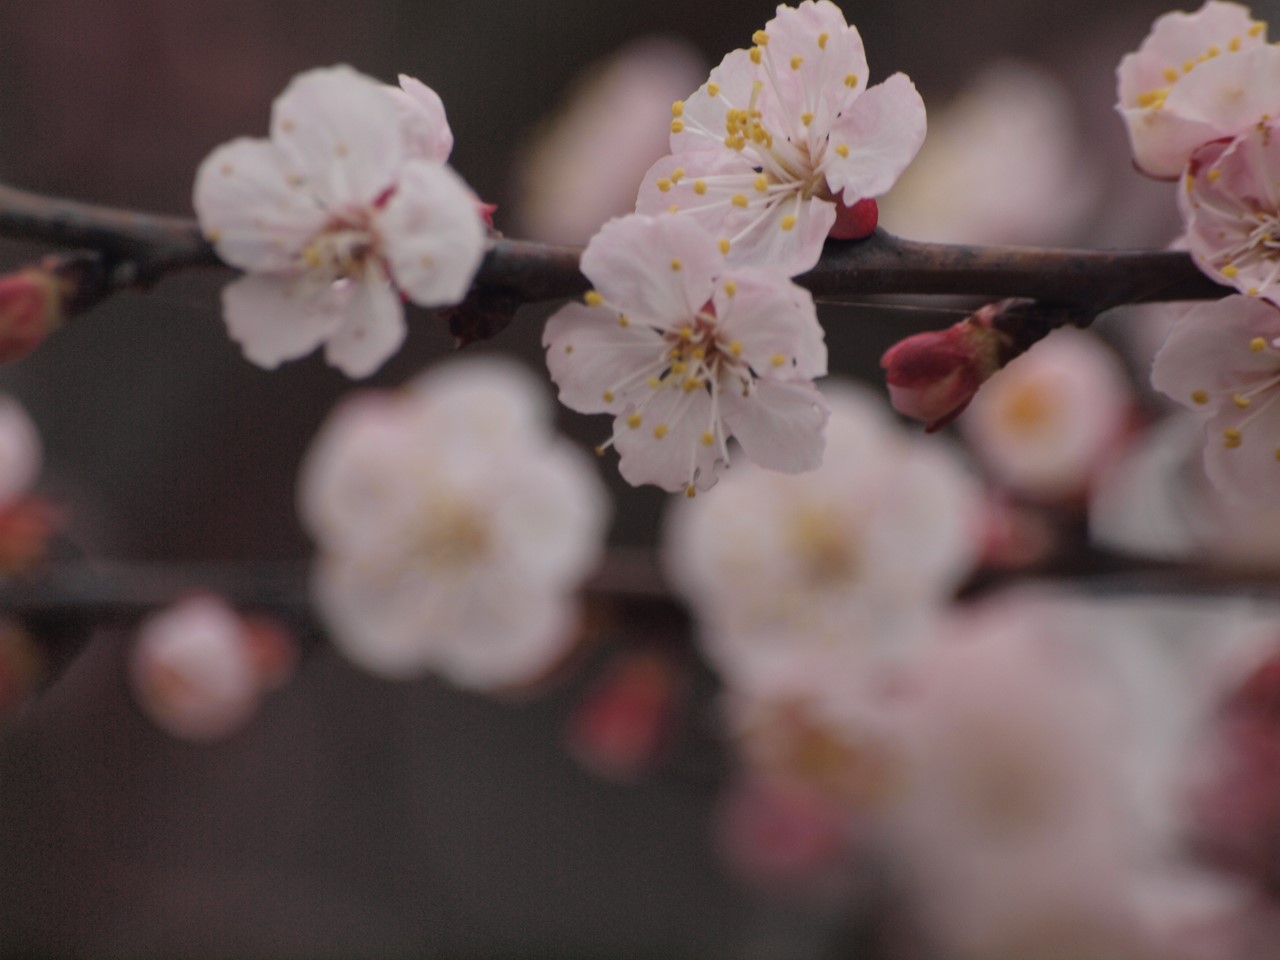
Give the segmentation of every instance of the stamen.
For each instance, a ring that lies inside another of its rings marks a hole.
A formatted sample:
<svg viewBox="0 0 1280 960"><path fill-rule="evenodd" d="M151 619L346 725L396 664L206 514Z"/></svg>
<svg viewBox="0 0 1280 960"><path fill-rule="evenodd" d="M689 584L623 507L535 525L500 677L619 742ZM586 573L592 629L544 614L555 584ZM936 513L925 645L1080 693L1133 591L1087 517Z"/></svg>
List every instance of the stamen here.
<svg viewBox="0 0 1280 960"><path fill-rule="evenodd" d="M627 425L632 429L636 429L640 427L642 423L642 416L638 413L632 413L626 420Z"/></svg>
<svg viewBox="0 0 1280 960"><path fill-rule="evenodd" d="M1240 447L1242 442L1242 433L1240 429L1236 428L1227 428L1223 430L1224 443L1224 447L1228 449L1234 449Z"/></svg>
<svg viewBox="0 0 1280 960"><path fill-rule="evenodd" d="M1200 389L1192 392L1191 394L1191 398L1193 402L1199 405L1206 404L1209 400L1209 394L1206 390Z"/></svg>
<svg viewBox="0 0 1280 960"><path fill-rule="evenodd" d="M713 98L719 96L720 88L718 84L714 82L708 82L706 85L707 95Z"/></svg>

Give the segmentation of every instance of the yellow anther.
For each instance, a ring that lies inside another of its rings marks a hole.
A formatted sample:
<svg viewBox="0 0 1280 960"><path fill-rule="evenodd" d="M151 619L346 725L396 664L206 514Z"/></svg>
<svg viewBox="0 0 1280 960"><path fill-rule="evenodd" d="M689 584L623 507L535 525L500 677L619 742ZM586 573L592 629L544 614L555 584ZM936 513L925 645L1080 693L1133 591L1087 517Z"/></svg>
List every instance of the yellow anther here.
<svg viewBox="0 0 1280 960"><path fill-rule="evenodd" d="M737 357L742 354L743 347L740 341L732 341L729 346L729 351L732 356Z"/></svg>
<svg viewBox="0 0 1280 960"><path fill-rule="evenodd" d="M206 239L211 243L217 244L222 239L223 235L222 231L216 228L212 228L205 232Z"/></svg>
<svg viewBox="0 0 1280 960"><path fill-rule="evenodd" d="M669 431L667 425L663 424L658 424L653 431L653 436L657 439L661 439L666 436Z"/></svg>
<svg viewBox="0 0 1280 960"><path fill-rule="evenodd" d="M731 202L736 206L743 208L747 207L749 204L748 198L743 194L734 194Z"/></svg>
<svg viewBox="0 0 1280 960"><path fill-rule="evenodd" d="M855 74L851 73L845 76L844 81L845 86L852 89L856 87L858 83L858 80Z"/></svg>
<svg viewBox="0 0 1280 960"><path fill-rule="evenodd" d="M1166 67L1163 73L1164 79L1170 84L1176 82L1179 77L1178 71L1172 67Z"/></svg>
<svg viewBox="0 0 1280 960"><path fill-rule="evenodd" d="M680 167L672 171L671 176L671 180L673 184L678 184L683 179L686 174L685 168Z"/></svg>
<svg viewBox="0 0 1280 960"><path fill-rule="evenodd" d="M690 342L693 338L693 330L690 326L686 325L680 328L679 333L679 338L685 342Z"/></svg>
<svg viewBox="0 0 1280 960"><path fill-rule="evenodd" d="M1266 340L1261 337L1256 337L1250 340L1249 347L1252 352L1262 352L1266 347Z"/></svg>
<svg viewBox="0 0 1280 960"><path fill-rule="evenodd" d="M786 355L780 353L775 353L770 359L771 364L776 367L784 366L787 361Z"/></svg>
<svg viewBox="0 0 1280 960"><path fill-rule="evenodd" d="M668 213L673 214L678 213L679 209L678 205L673 203L668 208Z"/></svg>
<svg viewBox="0 0 1280 960"><path fill-rule="evenodd" d="M634 429L641 427L642 422L642 416L637 412L629 415L626 421L629 428Z"/></svg>
<svg viewBox="0 0 1280 960"><path fill-rule="evenodd" d="M684 112L684 102L681 100L677 100L673 102L671 109L672 116L676 118L682 117Z"/></svg>
<svg viewBox="0 0 1280 960"><path fill-rule="evenodd" d="M696 496L696 488L693 484L689 484L685 489L685 493L686 497L691 499Z"/></svg>
<svg viewBox="0 0 1280 960"><path fill-rule="evenodd" d="M684 122L679 119L672 119L670 126L670 131L676 135L684 130Z"/></svg>
<svg viewBox="0 0 1280 960"><path fill-rule="evenodd" d="M602 397L603 402L608 403L613 403L615 399L615 395L612 390L607 390L603 392Z"/></svg>
<svg viewBox="0 0 1280 960"><path fill-rule="evenodd" d="M705 431L701 437L701 443L705 446L711 446L714 444L715 440L714 434L710 431Z"/></svg>
<svg viewBox="0 0 1280 960"><path fill-rule="evenodd" d="M1184 73L1189 73L1194 69L1195 65L1195 61L1190 59L1185 61L1182 68Z"/></svg>
<svg viewBox="0 0 1280 960"><path fill-rule="evenodd" d="M817 39L817 44L820 49L825 49L830 35L824 32L819 35Z"/></svg>
<svg viewBox="0 0 1280 960"><path fill-rule="evenodd" d="M677 272L682 269L682 265L681 261L677 258L673 258L670 262L670 269Z"/></svg>
<svg viewBox="0 0 1280 960"><path fill-rule="evenodd" d="M684 392L687 393L694 391L702 384L696 377L690 377L683 381L682 386Z"/></svg>
<svg viewBox="0 0 1280 960"><path fill-rule="evenodd" d="M804 60L803 56L799 55L794 55L790 61L790 66L792 70L799 70Z"/></svg>
<svg viewBox="0 0 1280 960"><path fill-rule="evenodd" d="M1221 170L1217 168L1212 168L1206 175L1206 180L1211 183L1216 182L1221 176Z"/></svg>
<svg viewBox="0 0 1280 960"><path fill-rule="evenodd" d="M756 191L761 192L766 192L768 188L768 178L763 174L759 174L754 180L753 185Z"/></svg>
<svg viewBox="0 0 1280 960"><path fill-rule="evenodd" d="M602 445L598 445L594 447L595 456L599 457L603 457L606 451L606 447Z"/></svg>
<svg viewBox="0 0 1280 960"><path fill-rule="evenodd" d="M657 187L662 192L668 192L671 188L673 184L671 179L664 177L657 180Z"/></svg>
<svg viewBox="0 0 1280 960"><path fill-rule="evenodd" d="M574 347L572 343L565 345L564 351L566 355L572 354L574 350Z"/></svg>
<svg viewBox="0 0 1280 960"><path fill-rule="evenodd" d="M695 360L702 361L705 357L705 349L701 347L693 348L692 356Z"/></svg>
<svg viewBox="0 0 1280 960"><path fill-rule="evenodd" d="M1257 296L1259 293L1259 287L1253 286L1248 289L1247 294L1250 296Z"/></svg>
<svg viewBox="0 0 1280 960"><path fill-rule="evenodd" d="M1235 394L1233 397L1233 402L1239 409L1246 409L1252 404L1250 399L1239 394Z"/></svg>
<svg viewBox="0 0 1280 960"><path fill-rule="evenodd" d="M1165 99L1170 89L1169 88L1159 88L1144 92L1139 94L1136 101L1139 108L1158 108L1163 105Z"/></svg>
<svg viewBox="0 0 1280 960"><path fill-rule="evenodd" d="M795 215L789 214L783 217L780 224L781 228L784 232L792 230L795 226L797 222L797 218Z"/></svg>
<svg viewBox="0 0 1280 960"><path fill-rule="evenodd" d="M754 32L752 38L753 43L760 47L768 46L767 45L769 41L769 35L762 29Z"/></svg>
<svg viewBox="0 0 1280 960"><path fill-rule="evenodd" d="M760 64L762 60L761 51L759 47L753 47L749 52L749 57L754 64Z"/></svg>
<svg viewBox="0 0 1280 960"><path fill-rule="evenodd" d="M677 361L672 364L671 370L674 375L682 375L688 371L687 363L681 361Z"/></svg>
<svg viewBox="0 0 1280 960"><path fill-rule="evenodd" d="M842 158L847 158L849 154L849 148L846 144L840 143L835 148L835 153Z"/></svg>
<svg viewBox="0 0 1280 960"><path fill-rule="evenodd" d="M707 94L711 97L715 97L719 95L720 88L718 84L714 82L708 82L706 86Z"/></svg>
<svg viewBox="0 0 1280 960"><path fill-rule="evenodd" d="M1202 405L1207 403L1209 399L1209 395L1206 390L1200 389L1192 392L1191 397L1192 401L1198 405Z"/></svg>
<svg viewBox="0 0 1280 960"><path fill-rule="evenodd" d="M1247 34L1252 38L1258 38L1266 29L1266 24L1262 21L1255 21L1250 27Z"/></svg>
<svg viewBox="0 0 1280 960"><path fill-rule="evenodd" d="M1237 36L1236 37L1232 37L1228 44L1228 49L1232 52L1238 52L1241 47L1241 38Z"/></svg>
<svg viewBox="0 0 1280 960"><path fill-rule="evenodd" d="M737 286L735 282L731 280L725 282L724 287L726 295L731 298L735 296L737 291Z"/></svg>
<svg viewBox="0 0 1280 960"><path fill-rule="evenodd" d="M1211 45L1206 52L1205 57L1207 59L1215 58L1221 54L1221 49L1216 45Z"/></svg>
<svg viewBox="0 0 1280 960"><path fill-rule="evenodd" d="M650 376L646 381L646 385L651 389L657 390L663 386L662 382L657 376Z"/></svg>
<svg viewBox="0 0 1280 960"><path fill-rule="evenodd" d="M1223 429L1224 447L1228 449L1234 449L1240 447L1242 440L1242 433L1240 429L1232 427Z"/></svg>
<svg viewBox="0 0 1280 960"><path fill-rule="evenodd" d="M1230 279L1237 276L1239 272L1238 268L1232 264L1228 264L1223 267L1221 271L1224 276Z"/></svg>
<svg viewBox="0 0 1280 960"><path fill-rule="evenodd" d="M706 194L707 190L707 186L704 180L698 179L694 181L693 187L695 194L701 196Z"/></svg>
<svg viewBox="0 0 1280 960"><path fill-rule="evenodd" d="M810 112L801 113L801 120L803 125L807 127L811 124L814 118L814 114Z"/></svg>
<svg viewBox="0 0 1280 960"><path fill-rule="evenodd" d="M727 255L730 251L731 247L731 241L727 238L721 238L718 243L720 251L723 255Z"/></svg>

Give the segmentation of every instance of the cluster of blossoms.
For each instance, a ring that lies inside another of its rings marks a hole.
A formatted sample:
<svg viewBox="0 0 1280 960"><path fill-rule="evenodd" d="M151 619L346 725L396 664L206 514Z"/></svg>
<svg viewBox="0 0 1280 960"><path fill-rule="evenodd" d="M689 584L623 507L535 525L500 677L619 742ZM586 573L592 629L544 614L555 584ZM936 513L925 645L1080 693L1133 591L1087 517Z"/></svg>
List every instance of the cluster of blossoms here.
<svg viewBox="0 0 1280 960"><path fill-rule="evenodd" d="M811 297L788 279L815 266L827 238L865 237L875 228L875 197L887 191L924 142L924 106L912 83L900 73L870 88L862 38L830 0L806 0L796 8L781 6L748 50L731 51L695 94L672 105L671 154L658 161L644 178L634 215L609 223L588 244L581 267L594 286L583 304L568 305L550 320L544 337L551 374L566 405L581 412L614 414L615 430L603 447L617 446L624 478L692 495L713 485L730 458L728 440L735 436L747 457L761 466L789 473L811 470L821 462L826 408L812 381L826 373L826 353Z"/></svg>

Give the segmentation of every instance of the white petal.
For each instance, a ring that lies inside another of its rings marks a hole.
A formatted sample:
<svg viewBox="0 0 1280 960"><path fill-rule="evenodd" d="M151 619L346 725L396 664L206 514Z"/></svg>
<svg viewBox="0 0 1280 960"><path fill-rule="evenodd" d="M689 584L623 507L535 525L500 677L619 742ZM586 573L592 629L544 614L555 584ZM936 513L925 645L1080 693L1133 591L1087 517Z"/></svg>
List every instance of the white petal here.
<svg viewBox="0 0 1280 960"><path fill-rule="evenodd" d="M323 227L327 215L308 191L306 181L281 150L268 140L241 138L218 147L201 164L196 175L193 202L203 233L214 243L220 257L229 264L250 271L276 271L289 269L311 237Z"/></svg>
<svg viewBox="0 0 1280 960"><path fill-rule="evenodd" d="M832 127L828 151L822 167L832 191L843 192L845 203L885 193L915 156L924 140L926 129L925 107L914 85L904 74L898 73L868 90L858 98ZM848 157L840 157L836 150L842 145L848 147Z"/></svg>
<svg viewBox="0 0 1280 960"><path fill-rule="evenodd" d="M442 164L447 161L454 144L453 134L448 124L442 100L434 90L416 78L401 74L399 78L399 88L391 87L386 88L399 111L406 148L405 159L420 159Z"/></svg>
<svg viewBox="0 0 1280 960"><path fill-rule="evenodd" d="M326 348L326 360L352 378L361 378L370 375L398 350L406 334L403 306L395 289L377 268L370 267L364 279L354 282L344 307L342 324L329 338Z"/></svg>
<svg viewBox="0 0 1280 960"><path fill-rule="evenodd" d="M310 175L316 194L332 207L369 206L394 184L404 155L398 112L381 84L345 65L308 71L295 77L272 106L271 136L293 165Z"/></svg>
<svg viewBox="0 0 1280 960"><path fill-rule="evenodd" d="M827 373L827 351L811 294L783 277L756 270L740 270L727 274L723 283L717 287L715 302L723 339L741 344L741 357L761 374L775 367L774 357L786 357L786 373L810 380ZM734 297L726 295L724 283L734 283Z"/></svg>
<svg viewBox="0 0 1280 960"><path fill-rule="evenodd" d="M801 199L798 193L792 193L775 202L768 210L752 211L754 218L749 228L732 235L732 244L727 258L730 264L761 267L789 277L804 273L813 268L820 257L827 237L837 218L836 204L814 197L808 200Z"/></svg>
<svg viewBox="0 0 1280 960"><path fill-rule="evenodd" d="M1274 389L1255 399L1257 414L1248 417L1248 424L1244 423L1246 412L1238 410L1229 404L1223 406L1220 413L1205 423L1205 472L1220 492L1252 504L1276 506L1280 501L1280 398ZM1228 446L1223 433L1228 429L1239 429L1241 438L1238 446Z"/></svg>
<svg viewBox="0 0 1280 960"><path fill-rule="evenodd" d="M690 317L711 298L713 278L723 269L724 259L712 237L696 224L682 217L665 216L654 219L639 214L609 221L591 241L581 257L581 268L609 304L628 314L634 322L650 322L662 325L677 325Z"/></svg>
<svg viewBox="0 0 1280 960"><path fill-rule="evenodd" d="M780 381L765 377L757 381L750 397L744 398L739 394L727 394L723 399L726 423L741 445L746 456L761 467L788 473L799 473L813 470L821 465L825 441L824 430L829 414L828 405L810 380Z"/></svg>
<svg viewBox="0 0 1280 960"><path fill-rule="evenodd" d="M458 303L464 298L484 255L484 228L478 213L478 201L463 180L451 168L415 161L404 165L398 188L376 222L386 245L386 255L396 282L412 301L424 307Z"/></svg>
<svg viewBox="0 0 1280 960"><path fill-rule="evenodd" d="M769 39L764 52L772 61L774 77L786 88L785 109L790 111L790 123L793 128L803 112L814 115L809 127L811 134L822 137L837 115L845 110L867 86L869 73L863 44L857 29L848 25L838 7L828 2L802 4L797 8L779 6L777 16L764 27ZM851 74L855 79L852 84L845 82ZM822 46L817 41L825 35Z"/></svg>
<svg viewBox="0 0 1280 960"><path fill-rule="evenodd" d="M665 353L665 343L649 326L631 322L624 328L619 325L617 313L604 307L589 307L580 303L571 303L562 308L548 320L542 341L547 350L547 364L552 380L558 385L560 403L581 413L619 412L625 404L627 393L620 385L635 380L632 390L643 388L645 376L636 376L644 365L657 362ZM606 390L614 395L611 399L605 399Z"/></svg>
<svg viewBox="0 0 1280 960"><path fill-rule="evenodd" d="M306 355L331 336L342 322L341 307L326 288L318 291L307 288L300 278L265 275L249 275L236 280L224 288L222 295L224 316L231 338L242 346L245 356L255 364L270 369L285 361Z"/></svg>
<svg viewBox="0 0 1280 960"><path fill-rule="evenodd" d="M711 400L704 389L687 393L673 385L660 388L643 407L641 424L632 429L622 416L615 421L615 443L620 455L619 471L626 481L635 486L652 483L670 492L683 491L695 476L697 490L708 490L717 480L718 443L706 444L702 442L703 435L711 430L714 437L719 425L711 421Z"/></svg>
<svg viewBox="0 0 1280 960"><path fill-rule="evenodd" d="M42 462L42 448L40 436L34 424L21 405L14 399L0 396L0 504L6 504L26 493L34 484L40 473Z"/></svg>
<svg viewBox="0 0 1280 960"><path fill-rule="evenodd" d="M1192 394L1203 389L1211 399L1221 400L1250 382L1277 372L1276 350L1253 351L1250 347L1252 340L1259 336L1269 341L1280 335L1280 310L1266 302L1233 294L1221 300L1198 305L1178 320L1155 359L1152 370L1152 386L1179 403L1193 409L1204 409L1204 405L1195 403Z"/></svg>

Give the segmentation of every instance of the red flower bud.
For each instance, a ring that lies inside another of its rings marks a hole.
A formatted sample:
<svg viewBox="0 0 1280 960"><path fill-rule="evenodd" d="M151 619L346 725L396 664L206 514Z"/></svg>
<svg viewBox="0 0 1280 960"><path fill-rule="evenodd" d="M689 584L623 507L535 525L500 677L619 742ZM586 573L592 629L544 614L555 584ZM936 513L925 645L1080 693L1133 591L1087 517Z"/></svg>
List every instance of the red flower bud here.
<svg viewBox="0 0 1280 960"><path fill-rule="evenodd" d="M0 277L0 362L8 362L21 358L37 347L53 329L60 325L62 317L63 293L62 281L51 272L37 267L31 267Z"/></svg>
<svg viewBox="0 0 1280 960"><path fill-rule="evenodd" d="M1004 304L986 305L973 315L945 330L925 332L906 338L893 346L881 357L881 366L885 371L892 405L900 413L925 421L927 431L932 432L952 422L967 406L983 382L999 369L1004 335L991 323Z"/></svg>
<svg viewBox="0 0 1280 960"><path fill-rule="evenodd" d="M841 240L862 239L871 235L876 229L878 222L878 205L874 198L865 198L858 200L850 206L846 206L841 196L836 196L837 214L836 221L828 233L831 238Z"/></svg>

